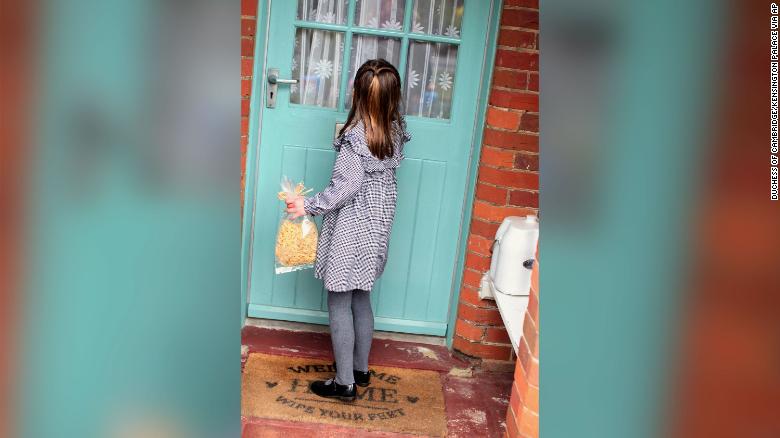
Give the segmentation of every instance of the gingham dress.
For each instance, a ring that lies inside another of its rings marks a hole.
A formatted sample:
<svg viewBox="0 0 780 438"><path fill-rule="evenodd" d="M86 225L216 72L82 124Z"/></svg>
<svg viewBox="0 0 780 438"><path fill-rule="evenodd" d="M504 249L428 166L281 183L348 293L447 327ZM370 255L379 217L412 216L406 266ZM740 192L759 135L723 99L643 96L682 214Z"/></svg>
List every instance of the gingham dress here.
<svg viewBox="0 0 780 438"><path fill-rule="evenodd" d="M359 122L335 141L333 145L337 155L329 185L321 192L305 200L304 209L308 215L323 215L323 222L318 244L314 273L315 277L323 280L326 289L335 293L358 289L370 291L375 281L383 272L387 258L389 239L395 213L397 194L396 170L403 159L403 145L411 139L403 122L395 124L393 156L380 160L373 156L367 146L363 124Z"/></svg>

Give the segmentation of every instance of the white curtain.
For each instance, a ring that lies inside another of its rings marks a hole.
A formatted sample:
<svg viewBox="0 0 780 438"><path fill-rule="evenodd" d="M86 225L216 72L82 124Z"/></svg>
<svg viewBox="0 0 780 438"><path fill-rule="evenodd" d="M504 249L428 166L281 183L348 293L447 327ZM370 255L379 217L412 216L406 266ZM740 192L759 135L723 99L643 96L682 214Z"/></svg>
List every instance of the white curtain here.
<svg viewBox="0 0 780 438"><path fill-rule="evenodd" d="M338 102L341 66L343 62L344 44L344 34L340 32L316 30L299 28L295 35L292 69L293 76L299 80L299 84L291 86L291 102L301 104L335 108ZM299 0L298 7L298 20L328 23L345 24L348 1L342 0Z"/></svg>
<svg viewBox="0 0 780 438"><path fill-rule="evenodd" d="M434 118L449 118L454 87L458 46L454 44L415 41L413 35L409 45L404 93L406 114ZM338 102L341 68L344 63L344 34L340 32L305 29L297 29L292 68L293 76L299 79L299 84L291 86L291 102L301 104L335 108ZM407 3L413 1L411 32L460 38L464 0L357 0L354 21L356 27L378 28L399 31L403 30L404 11ZM358 30L353 36L350 53L346 102L348 108L351 104L352 81L358 68L368 59L384 58L396 66L400 65L401 39L396 38L361 35ZM298 0L298 19L306 21L347 24L348 0Z"/></svg>
<svg viewBox="0 0 780 438"><path fill-rule="evenodd" d="M457 62L457 45L442 43L429 43L411 40L408 53L405 93L407 114L423 117L438 118L449 118L455 82L455 70ZM460 39L463 13L463 0L415 0L412 18L412 32L434 35L441 35Z"/></svg>

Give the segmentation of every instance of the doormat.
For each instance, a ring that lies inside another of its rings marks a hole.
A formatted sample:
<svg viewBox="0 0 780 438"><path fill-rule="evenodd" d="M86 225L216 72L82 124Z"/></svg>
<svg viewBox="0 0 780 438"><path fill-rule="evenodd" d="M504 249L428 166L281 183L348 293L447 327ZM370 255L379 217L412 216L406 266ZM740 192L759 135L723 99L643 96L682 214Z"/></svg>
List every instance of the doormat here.
<svg viewBox="0 0 780 438"><path fill-rule="evenodd" d="M446 419L442 387L438 372L433 371L384 367L372 367L371 384L366 388L357 387L357 398L353 403L319 397L308 390L309 381L333 378L335 374L331 363L316 359L298 358L252 353L247 360L242 377L242 416L257 417L297 421L322 423L373 430L441 437L446 436Z"/></svg>

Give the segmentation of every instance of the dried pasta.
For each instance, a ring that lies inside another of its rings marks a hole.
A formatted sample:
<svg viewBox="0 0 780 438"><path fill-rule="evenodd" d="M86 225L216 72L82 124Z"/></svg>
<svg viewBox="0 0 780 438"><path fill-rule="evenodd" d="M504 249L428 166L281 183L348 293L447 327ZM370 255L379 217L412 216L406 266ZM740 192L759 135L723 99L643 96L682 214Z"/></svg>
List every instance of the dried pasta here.
<svg viewBox="0 0 780 438"><path fill-rule="evenodd" d="M316 258L318 235L316 224L309 215L292 219L284 212L280 223L275 247L276 273L284 273L312 267ZM284 201L289 196L303 196L312 190L306 188L302 182L294 185L288 178L284 177L281 184L282 189L277 195L279 199Z"/></svg>
<svg viewBox="0 0 780 438"><path fill-rule="evenodd" d="M315 261L318 236L315 226L311 222L308 226L313 228L304 233L304 222L300 221L296 222L291 220L283 219L278 232L275 253L277 261L284 266L291 266L311 264Z"/></svg>

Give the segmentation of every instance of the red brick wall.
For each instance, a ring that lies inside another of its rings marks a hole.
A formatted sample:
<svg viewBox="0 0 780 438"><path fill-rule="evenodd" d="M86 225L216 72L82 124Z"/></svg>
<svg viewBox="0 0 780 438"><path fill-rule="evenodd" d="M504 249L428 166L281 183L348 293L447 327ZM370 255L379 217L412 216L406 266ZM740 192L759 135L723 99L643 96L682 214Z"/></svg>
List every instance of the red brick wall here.
<svg viewBox="0 0 780 438"><path fill-rule="evenodd" d="M539 419L539 302L538 263L536 263L533 271L530 297L524 318L523 331L519 348L519 359L516 364L514 378L506 421L506 438L538 438Z"/></svg>
<svg viewBox="0 0 780 438"><path fill-rule="evenodd" d="M539 171L539 76L538 72L539 44L538 0L505 0L503 10L481 154L462 285L453 345L456 350L469 355L493 360L512 360L513 351L494 301L479 299L477 293L481 276L490 266L490 250L496 230L504 216L535 214L538 208Z"/></svg>
<svg viewBox="0 0 780 438"><path fill-rule="evenodd" d="M241 5L241 126L241 200L243 208L243 199L245 183L246 159L248 136L250 97L253 72L253 58L255 42L258 0L242 0Z"/></svg>

